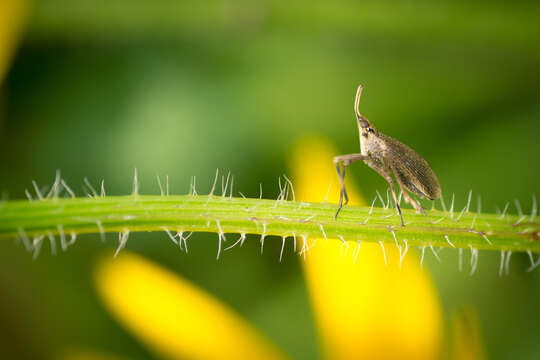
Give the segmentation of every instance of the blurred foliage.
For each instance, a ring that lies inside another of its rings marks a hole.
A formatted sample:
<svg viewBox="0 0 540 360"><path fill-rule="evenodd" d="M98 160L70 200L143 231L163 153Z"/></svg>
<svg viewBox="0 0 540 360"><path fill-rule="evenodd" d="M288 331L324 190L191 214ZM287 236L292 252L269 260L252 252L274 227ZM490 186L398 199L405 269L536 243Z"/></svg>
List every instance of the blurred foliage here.
<svg viewBox="0 0 540 360"><path fill-rule="evenodd" d="M360 110L382 131L412 146L430 163L440 179L446 199L456 192L456 206L464 206L468 189L482 195L482 208L492 211L517 198L528 212L532 193L539 193L540 113L540 5L533 1L421 1L335 2L221 1L89 1L35 0L31 6L22 42L3 83L0 102L0 188L11 198L21 198L33 178L41 185L52 183L57 167L80 194L84 175L95 184L104 177L108 194L129 193L133 167L139 167L142 193L158 193L155 173L170 175L172 193L187 193L190 175L196 175L199 193L208 191L216 168L229 169L235 174L235 187L247 196L257 196L262 181L264 197L274 197L278 194L277 177L285 171L290 148L302 135L317 134L332 138L342 154L358 150L358 135L353 113L354 92L359 82L365 86ZM111 235L103 245L96 236L83 238L68 253L52 256L44 252L36 262L11 241L0 244L0 358L38 358L61 353L66 348L80 346L141 359L150 355L112 320L98 302L90 279L97 258L106 246L110 253L115 245ZM278 263L280 242L268 240L262 257L254 240L215 262L215 237L196 233L189 256L179 253L164 234L135 234L127 246L182 275L227 302L296 359L317 357L313 325L298 261L289 248L282 264ZM443 250L441 264L426 258L447 314L461 304L476 308L489 359L530 358L540 350L537 304L540 300L540 274L525 272L529 261L521 254L513 256L510 277L497 277L499 254L481 252L478 272L472 279L457 271L457 252ZM366 199L386 189L384 181L364 165L351 166Z"/></svg>

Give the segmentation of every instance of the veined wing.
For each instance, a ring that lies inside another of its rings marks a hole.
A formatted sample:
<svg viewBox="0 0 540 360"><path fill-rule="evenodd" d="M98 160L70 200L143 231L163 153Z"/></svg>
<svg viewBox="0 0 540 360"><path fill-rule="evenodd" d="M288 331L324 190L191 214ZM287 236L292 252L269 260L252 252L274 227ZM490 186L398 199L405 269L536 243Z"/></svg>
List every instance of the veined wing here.
<svg viewBox="0 0 540 360"><path fill-rule="evenodd" d="M389 136L379 133L379 137L387 144L387 154L390 158L395 174L408 190L421 197L425 197L431 200L439 198L441 194L440 184L435 174L427 162L421 156L408 146Z"/></svg>

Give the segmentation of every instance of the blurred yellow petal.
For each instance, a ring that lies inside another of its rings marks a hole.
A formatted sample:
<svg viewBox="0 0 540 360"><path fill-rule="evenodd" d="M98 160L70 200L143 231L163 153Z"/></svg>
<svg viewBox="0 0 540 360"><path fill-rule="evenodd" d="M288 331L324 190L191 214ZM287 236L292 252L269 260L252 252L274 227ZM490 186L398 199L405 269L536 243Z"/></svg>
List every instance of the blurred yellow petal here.
<svg viewBox="0 0 540 360"><path fill-rule="evenodd" d="M14 54L19 38L27 8L27 0L1 0L0 3L0 82L2 81Z"/></svg>
<svg viewBox="0 0 540 360"><path fill-rule="evenodd" d="M116 319L152 350L166 359L281 359L285 356L236 313L211 295L196 287L191 283L156 264L134 254L124 253L115 259L111 258L104 259L99 265L96 280L98 290L106 306Z"/></svg>
<svg viewBox="0 0 540 360"><path fill-rule="evenodd" d="M476 314L471 308L463 308L458 310L453 314L451 319L453 346L452 345L453 355L452 359L461 360L481 360L485 359L485 353L478 319Z"/></svg>
<svg viewBox="0 0 540 360"><path fill-rule="evenodd" d="M389 265L385 266L382 249L378 244L362 243L354 265L353 254L356 244L349 243L350 248L346 252L340 241L333 239L318 239L316 245L310 250L303 265L324 357L330 359L433 359L438 357L441 334L442 317L440 303L434 287L426 272L420 269L418 256L410 249L399 269L399 253L395 245L384 245ZM338 153L322 139L312 138L302 141L294 147L291 162L298 199L306 201L324 201L330 184L328 202L338 202L339 184L332 159ZM351 204L365 204L352 185L347 184Z"/></svg>

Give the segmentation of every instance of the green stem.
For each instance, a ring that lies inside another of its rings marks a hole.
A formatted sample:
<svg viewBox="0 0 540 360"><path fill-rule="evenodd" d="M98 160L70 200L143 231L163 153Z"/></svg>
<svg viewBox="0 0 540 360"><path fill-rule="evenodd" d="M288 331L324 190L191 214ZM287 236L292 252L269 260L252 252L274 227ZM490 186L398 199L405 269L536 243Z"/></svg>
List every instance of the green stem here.
<svg viewBox="0 0 540 360"><path fill-rule="evenodd" d="M430 210L424 216L407 209L402 210L406 225L402 227L395 209L390 209L348 206L343 208L337 220L333 219L337 208L335 204L223 197L219 196L164 196L133 195L87 198L61 198L36 201L12 201L0 204L0 238L26 237L33 238L44 235L61 236L72 234L109 232L162 231L197 232L255 234L271 236L306 238L342 238L346 241L358 241L393 243L397 241L402 244L406 241L408 246L428 246L484 249L540 252L538 217L508 215L480 214L468 212L454 213Z"/></svg>

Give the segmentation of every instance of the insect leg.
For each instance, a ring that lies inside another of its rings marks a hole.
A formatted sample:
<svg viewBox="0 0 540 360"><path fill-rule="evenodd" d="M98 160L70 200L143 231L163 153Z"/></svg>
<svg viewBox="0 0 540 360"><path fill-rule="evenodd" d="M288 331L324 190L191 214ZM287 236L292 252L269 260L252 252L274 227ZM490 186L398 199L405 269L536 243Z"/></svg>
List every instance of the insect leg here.
<svg viewBox="0 0 540 360"><path fill-rule="evenodd" d="M389 184L394 202L395 202L396 208L400 217L401 222L401 226L405 226L401 210L399 204L396 194L394 184L395 181L391 178L391 176L385 173L379 172L386 180Z"/></svg>
<svg viewBox="0 0 540 360"><path fill-rule="evenodd" d="M336 167L336 171L337 171L340 182L340 195L339 206L335 216L336 219L343 205L343 199L345 196L345 206L348 202L348 197L344 183L346 165L344 162L340 170L340 164L341 163L337 162L335 163Z"/></svg>
<svg viewBox="0 0 540 360"><path fill-rule="evenodd" d="M396 194L394 186L394 182L392 179L389 183L394 201L396 206L396 208L400 217L401 222L401 226L405 226L401 210L399 204Z"/></svg>
<svg viewBox="0 0 540 360"><path fill-rule="evenodd" d="M348 204L349 199L346 190L344 181L345 177L346 168L350 163L367 159L367 157L361 154L349 154L345 155L342 155L334 157L334 162L336 169L340 182L340 195L339 206L335 216L336 219L340 211L343 206ZM343 204L343 198L345 198L345 203ZM340 163L343 165L340 168Z"/></svg>
<svg viewBox="0 0 540 360"><path fill-rule="evenodd" d="M368 162L367 164L386 180L389 184L395 204L396 204L396 208L400 217L402 227L403 226L405 226L404 223L402 214L396 194L394 186L395 181L391 176L388 169L387 169L380 167Z"/></svg>
<svg viewBox="0 0 540 360"><path fill-rule="evenodd" d="M418 201L416 201L411 197L407 191L407 190L397 173L394 167L392 167L392 170L400 188L403 194L405 201L413 206L418 213L423 213L421 214L426 215L424 210L423 208Z"/></svg>

